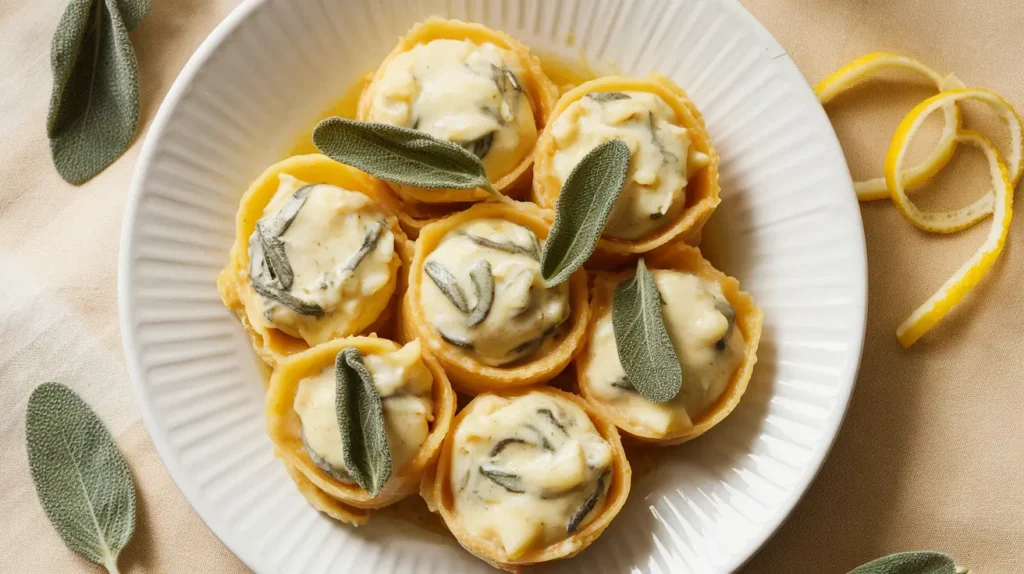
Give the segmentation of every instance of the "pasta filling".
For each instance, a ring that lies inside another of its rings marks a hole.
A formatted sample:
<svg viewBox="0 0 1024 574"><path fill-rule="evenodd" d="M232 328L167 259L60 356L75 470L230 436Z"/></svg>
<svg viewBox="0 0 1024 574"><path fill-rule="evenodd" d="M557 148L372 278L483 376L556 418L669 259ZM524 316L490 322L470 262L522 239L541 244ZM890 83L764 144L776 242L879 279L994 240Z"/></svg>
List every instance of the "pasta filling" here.
<svg viewBox="0 0 1024 574"><path fill-rule="evenodd" d="M385 427L393 468L398 469L412 459L428 435L433 417L432 389L433 377L422 360L420 342L414 341L393 352L368 354L364 355L364 363L373 378L374 385L381 398L384 412ZM293 406L301 421L303 444L311 460L327 474L340 481L354 483L347 471L336 410L336 389L335 366L333 362L318 373L303 379L299 383Z"/></svg>
<svg viewBox="0 0 1024 574"><path fill-rule="evenodd" d="M278 190L263 212L249 241L250 279L266 321L273 327L313 345L351 334L353 322L367 312L367 307L375 307L378 314L388 302L391 292L381 295L381 290L394 289L394 236L383 212L373 200L364 194L325 184L308 184L282 173Z"/></svg>
<svg viewBox="0 0 1024 574"><path fill-rule="evenodd" d="M570 315L568 282L548 289L544 287L540 269L541 244L534 233L525 227L499 219L480 219L465 224L449 232L424 262L420 303L433 327L445 341L462 349L485 364L499 366L528 359L557 343L562 334L560 328Z"/></svg>
<svg viewBox="0 0 1024 574"><path fill-rule="evenodd" d="M491 180L496 180L511 172L532 150L538 136L533 110L521 82L524 70L517 56L491 43L476 44L468 40L438 39L416 47L395 57L387 66L379 81L369 114L368 120L420 130L434 137L461 145L481 159Z"/></svg>
<svg viewBox="0 0 1024 574"><path fill-rule="evenodd" d="M682 385L678 395L667 403L653 403L641 396L633 387L626 376L618 356L610 309L596 321L587 349L589 362L586 373L589 394L601 402L612 405L624 413L635 423L660 436L688 429L704 413L718 401L744 357L746 344L740 331L735 324L735 311L725 298L718 283L689 273L667 270L652 270L663 301L662 311L666 328L683 371Z"/></svg>
<svg viewBox="0 0 1024 574"><path fill-rule="evenodd" d="M685 206L687 181L690 173L708 164L709 156L691 148L688 130L677 125L674 110L660 97L649 92L594 92L572 103L552 124L552 134L555 146L553 165L555 175L563 183L586 154L602 143L618 138L628 145L631 153L630 166L627 181L608 218L603 235L614 239L635 240L653 233L675 220Z"/></svg>
<svg viewBox="0 0 1024 574"><path fill-rule="evenodd" d="M468 530L478 536L495 540L512 559L533 548L540 548L559 542L583 528L599 515L611 483L612 448L597 431L585 411L573 402L544 393L534 392L512 399L490 396L475 399L470 412L455 431L451 464L451 484L455 508Z"/></svg>

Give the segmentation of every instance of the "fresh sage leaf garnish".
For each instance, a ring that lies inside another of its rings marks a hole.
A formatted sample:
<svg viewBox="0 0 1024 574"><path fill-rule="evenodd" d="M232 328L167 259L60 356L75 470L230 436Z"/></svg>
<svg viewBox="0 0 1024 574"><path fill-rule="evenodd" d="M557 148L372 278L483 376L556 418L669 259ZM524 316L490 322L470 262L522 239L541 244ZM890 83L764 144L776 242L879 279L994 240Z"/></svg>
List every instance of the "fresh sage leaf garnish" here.
<svg viewBox="0 0 1024 574"><path fill-rule="evenodd" d="M435 261L427 261L424 265L424 271L437 287L460 312L468 314L470 309L464 293L458 284L454 275L445 267L441 264Z"/></svg>
<svg viewBox="0 0 1024 574"><path fill-rule="evenodd" d="M618 356L629 381L644 398L655 403L662 403L672 400L679 392L681 385L682 369L665 326L662 311L662 300L653 275L647 268L642 257L638 262L634 277L619 284L613 293L612 318Z"/></svg>
<svg viewBox="0 0 1024 574"><path fill-rule="evenodd" d="M69 548L115 574L117 557L133 535L135 523L136 492L133 480L123 457L108 430L85 402L69 388L59 383L47 382L36 388L29 398L26 419L27 449L30 469L39 499L48 518Z"/></svg>
<svg viewBox="0 0 1024 574"><path fill-rule="evenodd" d="M481 259L469 267L469 275L474 287L477 299L477 303L469 315L467 325L472 328L485 320L492 307L495 289L494 279L489 261L485 259Z"/></svg>
<svg viewBox="0 0 1024 574"><path fill-rule="evenodd" d="M51 64L53 83L47 120L47 133L54 165L63 179L75 185L84 183L105 169L125 152L134 140L139 120L139 88L136 58L127 33L143 19L150 7L152 0L71 0L58 24L51 42Z"/></svg>
<svg viewBox="0 0 1024 574"><path fill-rule="evenodd" d="M601 103L627 99L631 99L630 95L620 92L592 92L585 95L587 97Z"/></svg>
<svg viewBox="0 0 1024 574"><path fill-rule="evenodd" d="M597 146L585 156L567 177L557 201L554 221L543 250L541 261L542 276L547 287L558 285L568 279L570 275L582 266L591 255L602 233L609 214L625 183L629 165L630 152L627 144L620 140L611 140Z"/></svg>
<svg viewBox="0 0 1024 574"><path fill-rule="evenodd" d="M571 534L578 530L585 519L594 508L597 502L604 493L604 485L610 471L605 470L598 478L595 490L574 513L570 518L567 527L567 533Z"/></svg>
<svg viewBox="0 0 1024 574"><path fill-rule="evenodd" d="M481 188L504 200L503 196L493 187L479 158L459 145L435 138L421 131L381 123L363 122L336 117L322 120L313 131L313 142L322 153L341 163L354 167L386 181L428 189L468 189Z"/></svg>
<svg viewBox="0 0 1024 574"><path fill-rule="evenodd" d="M383 406L372 376L364 363L362 354L356 347L346 347L337 355L335 364L336 386L336 410L342 442L344 463L352 477L361 487L374 496L378 495L392 473L392 458L386 434Z"/></svg>
<svg viewBox="0 0 1024 574"><path fill-rule="evenodd" d="M952 558L940 553L929 551L919 551L893 554L875 560L854 569L848 574L955 574L958 570Z"/></svg>

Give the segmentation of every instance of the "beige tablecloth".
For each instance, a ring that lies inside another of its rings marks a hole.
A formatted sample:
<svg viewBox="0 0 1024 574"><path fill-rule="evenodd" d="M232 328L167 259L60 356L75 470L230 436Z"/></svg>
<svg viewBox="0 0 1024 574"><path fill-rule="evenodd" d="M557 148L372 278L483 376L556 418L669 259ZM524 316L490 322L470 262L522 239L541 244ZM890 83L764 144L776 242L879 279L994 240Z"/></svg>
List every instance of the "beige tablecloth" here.
<svg viewBox="0 0 1024 574"><path fill-rule="evenodd" d="M973 572L1021 572L1024 566L1024 383L1022 379L1024 316L1020 287L1024 274L1024 216L1014 221L1006 251L993 272L961 308L911 350L900 349L893 336L896 325L974 251L988 224L951 237L927 236L910 227L887 201L863 206L870 275L868 334L861 372L845 424L822 471L789 520L743 571L750 572L841 572L882 554L911 549L944 550ZM243 572L246 568L216 539L187 504L160 463L134 405L122 357L116 306L116 264L122 212L139 142L111 168L80 189L65 184L52 168L44 128L50 87L49 40L65 1L4 0L0 5L0 290L0 509L0 569L11 572L96 571L65 548L47 522L31 486L24 446L24 410L31 388L45 380L62 380L83 395L112 429L138 482L140 507L137 533L120 561L124 572ZM742 0L788 50L811 83L858 54L883 49L920 57L942 72L954 71L968 84L993 88L1024 110L1024 4L1018 0ZM177 73L202 39L234 6L238 0L157 0L150 15L132 34L140 66L144 131ZM829 106L855 176L873 175L881 169L883 148L902 114L930 91L885 84ZM984 164L976 153L965 153L952 164L923 205L953 205L958 197L984 190Z"/></svg>

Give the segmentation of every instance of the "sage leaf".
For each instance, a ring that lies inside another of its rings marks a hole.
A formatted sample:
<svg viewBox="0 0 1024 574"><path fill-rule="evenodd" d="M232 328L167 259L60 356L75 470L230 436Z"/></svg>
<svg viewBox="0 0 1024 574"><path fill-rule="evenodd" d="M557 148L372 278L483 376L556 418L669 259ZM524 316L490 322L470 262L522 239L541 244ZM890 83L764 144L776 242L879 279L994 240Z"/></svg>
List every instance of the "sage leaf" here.
<svg viewBox="0 0 1024 574"><path fill-rule="evenodd" d="M611 140L597 146L585 156L567 177L557 201L554 221L541 257L541 271L546 287L552 287L566 281L572 273L581 267L591 255L602 233L609 214L625 183L629 165L629 147L622 140Z"/></svg>
<svg viewBox="0 0 1024 574"><path fill-rule="evenodd" d="M567 533L571 534L578 530L585 519L594 508L597 502L604 493L604 489L605 482L610 471L605 470L598 478L595 490L574 513L570 518L567 527Z"/></svg>
<svg viewBox="0 0 1024 574"><path fill-rule="evenodd" d="M620 92L592 92L585 95L587 97L598 102L604 103L607 102L627 99L631 99L630 95Z"/></svg>
<svg viewBox="0 0 1024 574"><path fill-rule="evenodd" d="M629 381L644 398L655 403L663 403L671 400L680 392L682 369L665 326L661 308L662 300L653 275L646 267L644 260L640 258L634 277L619 284L614 291L612 309L612 318L618 356Z"/></svg>
<svg viewBox="0 0 1024 574"><path fill-rule="evenodd" d="M510 438L506 438L499 441L492 449L488 455L493 458L497 456L510 445L517 444L529 444L525 440L515 437Z"/></svg>
<svg viewBox="0 0 1024 574"><path fill-rule="evenodd" d="M491 309L493 302L495 289L494 280L490 264L486 259L482 259L470 266L468 273L474 286L477 302L468 318L468 326L473 327L485 320Z"/></svg>
<svg viewBox="0 0 1024 574"><path fill-rule="evenodd" d="M363 242L357 252L353 254L343 267L343 270L354 271L359 265L370 251L376 248L385 226L384 222L378 221L368 225Z"/></svg>
<svg viewBox="0 0 1024 574"><path fill-rule="evenodd" d="M302 444L311 461L327 475L337 480L345 482L352 482L352 478L348 471L334 466L316 452L308 443L303 431L301 437Z"/></svg>
<svg viewBox="0 0 1024 574"><path fill-rule="evenodd" d="M848 574L955 574L957 569L953 560L944 554L930 551L919 551L893 554L875 560L854 569Z"/></svg>
<svg viewBox="0 0 1024 574"><path fill-rule="evenodd" d="M459 145L432 137L425 132L382 123L362 122L336 117L322 120L313 131L313 142L320 152L337 161L389 182L427 189L466 189L483 188L499 198L505 199L492 185L479 158Z"/></svg>
<svg viewBox="0 0 1024 574"><path fill-rule="evenodd" d="M84 183L105 169L127 150L136 135L139 118L139 90L136 58L127 33L138 24L149 10L151 0L71 0L58 24L51 42L51 64L53 83L47 120L47 132L54 164L61 177L76 186Z"/></svg>
<svg viewBox="0 0 1024 574"><path fill-rule="evenodd" d="M481 474L499 486L511 493L524 493L525 489L521 484L519 475L512 473L491 468L481 466L479 470Z"/></svg>
<svg viewBox="0 0 1024 574"><path fill-rule="evenodd" d="M441 264L435 261L429 261L424 264L424 271L437 287L460 312L469 314L470 309L463 292L452 273Z"/></svg>
<svg viewBox="0 0 1024 574"><path fill-rule="evenodd" d="M449 344L467 350L473 350L474 347L470 341L447 334L438 329L438 333L443 340Z"/></svg>
<svg viewBox="0 0 1024 574"><path fill-rule="evenodd" d="M481 160L488 154L492 146L495 133L492 131L475 140L462 143L459 145Z"/></svg>
<svg viewBox="0 0 1024 574"><path fill-rule="evenodd" d="M374 496L378 495L392 474L392 458L386 434L383 406L371 374L364 364L362 353L356 347L346 347L337 355L335 364L336 384L336 410L342 442L344 463L352 477L361 487Z"/></svg>
<svg viewBox="0 0 1024 574"><path fill-rule="evenodd" d="M124 459L109 432L88 405L69 388L59 383L47 382L36 388L29 398L26 417L26 432L29 466L39 499L48 518L69 548L112 572L117 572L116 559L134 533L136 496L134 483Z"/></svg>
<svg viewBox="0 0 1024 574"><path fill-rule="evenodd" d="M529 248L521 246L511 241L496 241L477 235L462 232L462 235L474 243L480 246L512 254L518 254L525 255L537 261L540 261L540 246L535 234L530 232L532 243Z"/></svg>

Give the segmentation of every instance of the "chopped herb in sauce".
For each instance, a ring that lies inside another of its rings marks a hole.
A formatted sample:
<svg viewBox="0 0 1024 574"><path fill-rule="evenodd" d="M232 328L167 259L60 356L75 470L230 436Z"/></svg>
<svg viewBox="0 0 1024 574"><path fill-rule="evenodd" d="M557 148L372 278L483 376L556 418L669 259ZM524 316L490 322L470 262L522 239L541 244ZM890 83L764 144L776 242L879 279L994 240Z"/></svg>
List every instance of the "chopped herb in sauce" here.
<svg viewBox="0 0 1024 574"><path fill-rule="evenodd" d="M586 97L601 103L627 99L631 99L630 95L620 92L593 92L586 94Z"/></svg>
<svg viewBox="0 0 1024 574"><path fill-rule="evenodd" d="M484 321L489 313L493 303L495 288L490 263L485 259L481 259L469 267L469 275L474 287L477 301L468 318L468 326L473 327Z"/></svg>
<svg viewBox="0 0 1024 574"><path fill-rule="evenodd" d="M598 479L595 490L579 509L577 509L570 519L567 526L567 532L571 534L577 531L586 518L595 507L597 502L604 493L605 487L605 483L610 472L606 470Z"/></svg>
<svg viewBox="0 0 1024 574"><path fill-rule="evenodd" d="M482 475L511 493L524 493L525 491L521 484L519 475L495 469L494 468L481 466L479 470Z"/></svg>
<svg viewBox="0 0 1024 574"><path fill-rule="evenodd" d="M424 266L424 270L438 288L460 312L469 314L470 310L465 295L451 272L441 264L435 261L428 261Z"/></svg>

